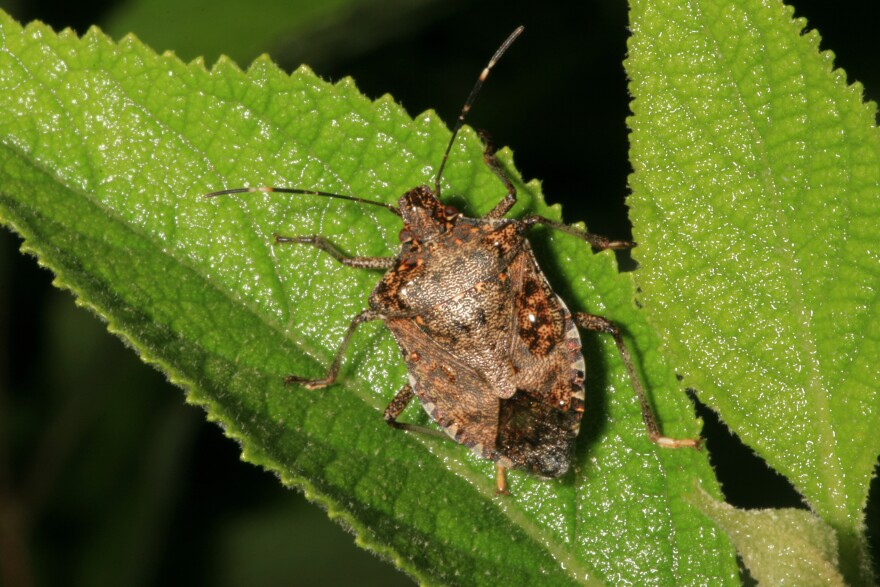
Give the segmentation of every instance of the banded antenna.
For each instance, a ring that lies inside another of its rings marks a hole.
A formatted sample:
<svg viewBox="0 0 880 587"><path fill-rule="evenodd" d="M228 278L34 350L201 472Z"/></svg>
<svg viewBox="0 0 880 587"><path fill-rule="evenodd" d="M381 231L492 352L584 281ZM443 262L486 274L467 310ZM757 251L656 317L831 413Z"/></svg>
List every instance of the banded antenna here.
<svg viewBox="0 0 880 587"><path fill-rule="evenodd" d="M481 73L467 98L454 126L451 137L436 175L435 184L435 196L439 199L441 178L447 162L456 137L463 125L466 117L491 70L509 47L524 30L524 26L519 26L508 37L497 50ZM227 189L209 193L204 196L210 198L226 195L244 193L282 193L304 195L312 195L340 199L383 207L389 210L397 216L401 215L399 209L392 205L368 199L308 189L261 186Z"/></svg>
<svg viewBox="0 0 880 587"><path fill-rule="evenodd" d="M479 76L466 101L460 113L453 129L451 137L436 175L435 184L435 195L439 200L441 189L440 184L442 174L448 159L456 137L463 125L467 114L470 110L477 95L481 89L491 70L497 62L515 40L524 30L524 26L518 26L508 37L497 50Z"/></svg>
<svg viewBox="0 0 880 587"><path fill-rule="evenodd" d="M347 200L360 203L369 204L386 208L396 215L401 216L400 212L397 207L385 203L362 198L320 191L295 188L288 188L265 186L256 187L236 188L217 191L205 194L205 197L210 198L225 195L244 193L253 193L257 192L266 193L282 193L308 195L314 195Z"/></svg>

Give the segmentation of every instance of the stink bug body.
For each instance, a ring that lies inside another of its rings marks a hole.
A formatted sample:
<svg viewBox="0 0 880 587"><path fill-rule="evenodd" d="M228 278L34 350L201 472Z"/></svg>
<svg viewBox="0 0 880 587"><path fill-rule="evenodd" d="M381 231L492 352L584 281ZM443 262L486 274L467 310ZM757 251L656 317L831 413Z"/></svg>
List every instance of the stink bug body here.
<svg viewBox="0 0 880 587"><path fill-rule="evenodd" d="M370 295L369 308L353 319L324 378L313 380L290 374L284 381L317 390L335 382L347 346L359 324L382 319L392 332L407 365L409 382L399 391L385 411L384 418L391 427L432 434L438 431L396 421L415 394L428 414L448 436L498 465L497 491L506 492L505 469L522 468L547 477L557 477L569 470L572 450L584 409L584 361L577 327L612 334L636 393L650 440L666 447L699 446L696 439L675 439L662 436L618 328L604 317L571 312L551 288L539 267L525 235L530 227L540 223L579 237L597 249L632 247L634 242L613 241L537 215L516 219L502 218L516 203L516 191L487 144L483 160L507 188L507 194L484 218L468 218L440 201L440 180L452 146L475 97L495 63L523 29L519 28L501 45L479 77L458 118L435 178L434 189L423 185L406 192L395 206L355 197L295 188L257 187L218 191L208 196L250 192L278 192L339 198L384 207L402 218L401 248L396 257L348 257L322 236L275 236L275 242L313 245L349 267L388 270Z"/></svg>

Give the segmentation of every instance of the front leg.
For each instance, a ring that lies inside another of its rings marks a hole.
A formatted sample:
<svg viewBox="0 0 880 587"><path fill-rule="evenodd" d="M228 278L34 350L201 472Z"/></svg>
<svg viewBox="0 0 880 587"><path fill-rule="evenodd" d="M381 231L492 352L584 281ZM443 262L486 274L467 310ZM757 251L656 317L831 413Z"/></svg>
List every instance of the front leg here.
<svg viewBox="0 0 880 587"><path fill-rule="evenodd" d="M506 472L506 468L501 465L496 463L496 495L509 495L509 491L507 489Z"/></svg>
<svg viewBox="0 0 880 587"><path fill-rule="evenodd" d="M344 265L351 267L367 269L390 269L396 261L396 257L358 257L348 256L343 253L330 241L324 237L319 235L297 236L284 236L275 234L274 239L275 244L287 244L289 243L310 245L325 252Z"/></svg>
<svg viewBox="0 0 880 587"><path fill-rule="evenodd" d="M603 236L597 235L575 227L537 215L531 215L524 218L520 221L524 227L528 228L538 224L542 224L569 234L576 236L586 241L594 248L599 250L610 249L626 249L634 247L638 244L631 241L626 241L610 240Z"/></svg>
<svg viewBox="0 0 880 587"><path fill-rule="evenodd" d="M504 184L507 190L506 196L490 211L486 214L485 218L496 219L503 217L515 204L517 200L517 192L515 187L512 182L495 156L494 151L488 136L485 132L480 131L479 135L484 145L484 150L483 157L485 163L489 168Z"/></svg>
<svg viewBox="0 0 880 587"><path fill-rule="evenodd" d="M495 156L494 151L489 141L488 135L480 131L480 137L484 144L484 161L489 168L504 184L507 190L507 195L491 210L486 214L485 218L492 219L499 219L509 212L516 203L517 199L517 191L512 182ZM610 240L603 236L593 234L583 230L537 215L530 215L520 221L527 228L541 223L550 227L581 238L586 241L594 248L599 250L608 249L626 249L636 246L636 242L626 241L616 241Z"/></svg>

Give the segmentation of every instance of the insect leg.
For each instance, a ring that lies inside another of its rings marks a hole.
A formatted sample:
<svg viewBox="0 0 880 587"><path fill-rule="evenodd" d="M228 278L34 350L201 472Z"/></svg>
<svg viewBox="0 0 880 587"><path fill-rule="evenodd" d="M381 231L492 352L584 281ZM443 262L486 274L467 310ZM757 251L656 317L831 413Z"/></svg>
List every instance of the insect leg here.
<svg viewBox="0 0 880 587"><path fill-rule="evenodd" d="M319 235L299 236L283 236L275 234L274 239L275 244L285 244L290 243L310 245L325 252L344 265L357 268L374 269L390 269L396 261L396 257L355 257L347 256L343 253L331 242L324 237Z"/></svg>
<svg viewBox="0 0 880 587"><path fill-rule="evenodd" d="M286 376L283 381L287 384L291 384L296 383L301 384L308 389L319 389L330 385L335 381L339 371L344 354L356 329L361 323L372 320L385 319L386 316L373 310L364 310L352 321L338 349L335 357L325 377L321 379L311 380L295 375Z"/></svg>
<svg viewBox="0 0 880 587"><path fill-rule="evenodd" d="M407 406L414 396L414 392L410 384L406 384L400 390L386 409L384 413L384 419L393 428L435 436L450 440L449 436L436 430L422 426L406 423L397 422L397 419ZM496 464L496 481L497 493L503 495L509 495L506 483L506 468L499 464Z"/></svg>
<svg viewBox="0 0 880 587"><path fill-rule="evenodd" d="M625 249L634 247L637 243L630 241L624 241L610 240L603 236L593 234L581 229L537 215L531 215L520 220L527 228L538 224L542 224L569 234L579 237L589 243L593 248L601 250L606 249Z"/></svg>
<svg viewBox="0 0 880 587"><path fill-rule="evenodd" d="M501 465L496 463L496 493L500 495L509 495L509 491L507 490L506 477L506 468Z"/></svg>
<svg viewBox="0 0 880 587"><path fill-rule="evenodd" d="M400 390L386 409L384 413L384 418L388 425L394 428L407 431L420 433L443 438L448 440L448 436L436 430L426 427L408 423L402 423L397 421L397 419L415 395L410 384L406 384Z"/></svg>
<svg viewBox="0 0 880 587"><path fill-rule="evenodd" d="M494 150L486 133L480 132L480 137L484 144L484 151L483 155L484 161L489 168L504 184L507 190L507 195L484 217L495 219L503 217L515 204L517 200L517 194L516 189L499 162L495 156Z"/></svg>
<svg viewBox="0 0 880 587"><path fill-rule="evenodd" d="M610 321L603 317L580 312L576 312L572 314L576 323L584 329L601 332L612 335L621 357L626 367L631 383L639 402L644 423L650 440L662 447L671 448L690 447L699 449L702 439L678 439L667 437L662 435L655 415L647 399L645 391L637 375L627 347L624 342L619 327Z"/></svg>

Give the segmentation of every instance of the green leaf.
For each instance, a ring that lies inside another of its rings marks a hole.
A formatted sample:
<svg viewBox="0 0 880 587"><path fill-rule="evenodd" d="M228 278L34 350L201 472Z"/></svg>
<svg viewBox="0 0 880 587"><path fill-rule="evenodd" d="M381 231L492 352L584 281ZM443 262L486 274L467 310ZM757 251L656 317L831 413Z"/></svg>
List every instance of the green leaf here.
<svg viewBox="0 0 880 587"><path fill-rule="evenodd" d="M149 362L161 370L241 444L244 458L277 473L285 483L300 488L358 534L357 540L428 584L675 584L737 584L735 555L727 537L684 500L695 480L719 493L704 452L660 449L647 440L638 406L610 339L586 336L589 412L576 453L576 473L551 481L512 471L509 497L495 496L492 465L452 442L402 433L385 426L380 413L405 381L404 367L389 333L378 323L358 329L337 385L317 392L282 384L284 374L322 375L352 318L362 309L379 274L349 269L311 248L271 246L272 234L323 234L347 252L360 255L394 255L400 220L383 210L313 197L254 194L206 201L205 191L250 184L269 184L313 188L394 202L407 189L432 180L450 133L432 112L412 120L388 96L371 103L347 80L330 86L304 68L289 76L262 58L245 73L224 59L212 70L156 54L130 37L115 45L95 29L80 39L68 31L57 35L41 24L20 27L5 16L0 21L0 220L25 237L25 248L57 274L56 284L69 289ZM693 408L657 349L657 339L634 305L632 277L617 273L613 254L597 254L573 237L536 230L536 251L571 308L602 314L624 325L668 435L698 435ZM456 145L444 181L445 199L476 215L486 213L504 194L503 186L482 162L482 146L468 129ZM527 210L558 217L559 211L545 206L537 185L516 180L522 197L515 214ZM404 418L425 421L419 406L411 406ZM500 154L512 172L510 152Z"/></svg>
<svg viewBox="0 0 880 587"><path fill-rule="evenodd" d="M761 585L773 586L784 585L796 585L800 587L814 587L829 586L842 587L846 584L838 571L838 552L836 536L833 529L809 512L790 508L743 511L714 499L701 489L694 494L693 503L723 528L731 537L752 577Z"/></svg>
<svg viewBox="0 0 880 587"><path fill-rule="evenodd" d="M880 450L879 329L880 243L880 144L875 123L876 105L863 103L861 85L847 86L845 73L833 69L833 54L818 51L819 34L804 31L805 20L792 18L792 9L776 1L632 2L632 36L627 63L633 97L631 204L637 235L641 298L684 380L750 446L775 469L788 477L809 504L838 534L842 565L848 582L871 583L863 519L869 483Z"/></svg>
<svg viewBox="0 0 880 587"><path fill-rule="evenodd" d="M273 56L276 52L307 54L313 67L316 60L329 61L329 56L356 55L380 40L415 29L421 20L436 11L427 10L436 0L406 0L380 3L365 3L352 0L337 0L317 2L310 0L250 0L247 4L236 0L130 0L118 4L106 22L106 32L113 37L133 33L146 43L160 50L171 49L185 61L200 56L211 64L221 55L226 55L238 63L248 63L271 47Z"/></svg>

